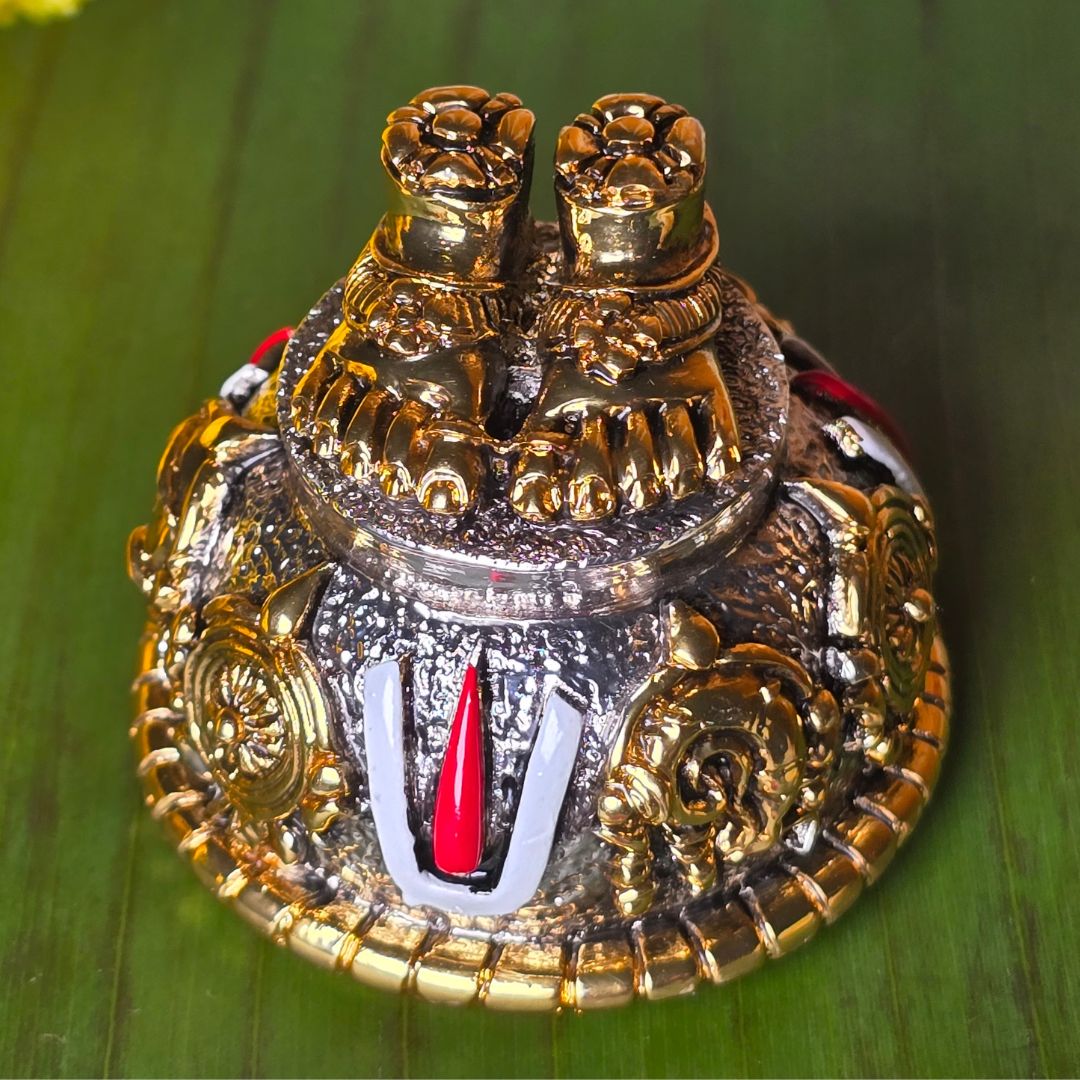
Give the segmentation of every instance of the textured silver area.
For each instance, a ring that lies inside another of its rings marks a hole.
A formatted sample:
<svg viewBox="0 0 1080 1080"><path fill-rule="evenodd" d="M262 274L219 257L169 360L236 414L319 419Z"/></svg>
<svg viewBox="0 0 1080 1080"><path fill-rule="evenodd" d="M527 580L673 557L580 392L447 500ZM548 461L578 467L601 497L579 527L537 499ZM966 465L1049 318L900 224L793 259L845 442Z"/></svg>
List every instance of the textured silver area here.
<svg viewBox="0 0 1080 1080"><path fill-rule="evenodd" d="M326 590L311 633L318 662L342 701L342 737L359 771L358 798L361 810L368 809L361 712L363 670L390 658L407 665L410 675L411 748L408 782L418 830L431 820L435 786L466 664L477 657L492 755L489 795L491 845L499 848L513 822L519 791L546 694L554 689L582 711L586 720L578 760L562 810L557 842L587 836L596 854L599 846L591 835L596 794L628 689L641 683L660 660L659 622L652 611L625 616L557 622L471 624L431 613L420 603L390 594L341 566Z"/></svg>
<svg viewBox="0 0 1080 1080"><path fill-rule="evenodd" d="M766 517L726 563L724 570L703 592L702 611L717 622L726 642L753 641L771 646L795 658L811 672L819 666L819 654L825 643L825 584L826 564L819 540L820 528L808 513L786 500L774 503Z"/></svg>
<svg viewBox="0 0 1080 1080"><path fill-rule="evenodd" d="M228 554L227 559L211 562L210 575L202 587L207 598L219 592L237 592L248 595L259 604L269 591L326 559L326 550L317 537L297 516L285 482L285 461L283 453L274 453L244 474L239 490L233 495L221 544Z"/></svg>
<svg viewBox="0 0 1080 1080"><path fill-rule="evenodd" d="M489 496L473 511L459 518L440 517L386 497L372 481L346 477L337 462L320 458L288 422L289 401L295 385L340 319L341 284L330 290L310 312L290 342L280 378L279 417L300 500L320 531L354 566L389 589L466 616L538 618L619 609L644 604L667 584L691 573L702 549L731 550L765 507L775 479L785 435L788 404L787 376L775 342L758 313L735 283L727 279L723 292L725 317L715 341L739 428L742 460L725 479L700 495L641 514L623 514L597 524L563 522L538 528L516 516L505 497ZM524 338L518 353L507 358L512 391L528 394L539 367Z"/></svg>
<svg viewBox="0 0 1080 1080"><path fill-rule="evenodd" d="M514 825L521 788L546 698L554 689L584 717L580 748L566 791L556 800L558 819L552 851L533 901L512 914L494 917L423 908L417 916L468 933L534 937L540 924L554 941L620 924L606 870L609 854L595 832L597 798L631 697L663 662L660 604L679 595L715 621L724 643L761 642L797 659L826 688L835 682L821 660L828 644L825 623L828 542L817 521L773 487L776 480L811 475L871 489L889 476L880 461L846 456L827 432L838 415L819 402L787 397L787 373L755 311L733 285L724 296L728 314L721 337L725 374L743 433L744 466L715 491L647 515L622 515L600 526L524 524L502 503L483 506L475 517L451 522L413 511L337 474L291 433L234 480L223 524L199 582L200 599L237 591L260 603L271 590L328 558L335 565L310 628L310 646L332 698L333 738L348 765L350 794L345 813L325 834L307 837L296 870L305 888L396 910L409 909L385 865L371 815L362 712L364 671L389 659L407 669L407 791L418 866L430 857L430 826L436 786L465 666L478 661L489 749L487 871L496 874ZM341 295L336 287L320 301L297 336L282 377L286 389L333 324ZM654 864L657 910L679 910L695 899L661 843ZM541 367L525 335L510 344L510 397L535 395ZM381 539L366 549L380 573L366 573L357 547L342 548L339 539L369 513ZM773 851L722 871L715 894L731 896L776 855ZM837 767L825 819L855 781L858 760L847 754ZM461 577L441 576L446 560L484 578L484 587L463 588ZM697 548L709 525L727 512L723 530ZM664 562L682 544L691 556ZM396 560L405 550L418 561ZM495 588L493 574L509 575Z"/></svg>

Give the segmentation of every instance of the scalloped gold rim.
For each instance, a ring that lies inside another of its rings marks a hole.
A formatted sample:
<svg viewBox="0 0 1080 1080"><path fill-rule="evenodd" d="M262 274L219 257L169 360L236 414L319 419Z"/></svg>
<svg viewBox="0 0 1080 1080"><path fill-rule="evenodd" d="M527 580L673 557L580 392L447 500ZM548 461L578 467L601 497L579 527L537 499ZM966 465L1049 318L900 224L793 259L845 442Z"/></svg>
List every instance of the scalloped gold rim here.
<svg viewBox="0 0 1080 1080"><path fill-rule="evenodd" d="M910 835L935 787L948 738L952 700L947 654L940 634L934 640L930 666L897 762L878 771L809 855L785 858L737 898L719 906L633 923L624 932L563 942L531 942L446 932L395 909L336 902L311 908L287 884L239 862L202 820L202 796L185 788L181 762L172 745L173 725L181 719L169 706L156 663L157 636L152 626L143 637L141 672L134 685L136 719L131 729L148 806L174 837L179 851L189 856L200 879L251 924L293 952L328 969L349 972L361 982L384 989L413 992L430 1001L462 1004L477 1001L494 1010L585 1010L615 1006L639 997L655 1000L691 993L701 981L724 984L794 950L847 910L866 886L875 882Z"/></svg>

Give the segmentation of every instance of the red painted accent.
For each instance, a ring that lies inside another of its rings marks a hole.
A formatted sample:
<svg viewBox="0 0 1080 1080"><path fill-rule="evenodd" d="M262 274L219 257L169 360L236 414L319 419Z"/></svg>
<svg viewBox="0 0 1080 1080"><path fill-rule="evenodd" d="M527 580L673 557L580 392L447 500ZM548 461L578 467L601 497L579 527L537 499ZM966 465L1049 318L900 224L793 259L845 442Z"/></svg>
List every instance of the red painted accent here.
<svg viewBox="0 0 1080 1080"><path fill-rule="evenodd" d="M436 791L433 825L433 855L436 867L447 874L466 874L478 869L483 852L485 809L485 773L484 740L476 666L470 664L466 670Z"/></svg>
<svg viewBox="0 0 1080 1080"><path fill-rule="evenodd" d="M271 350L288 342L294 331L294 327L283 327L266 337L255 349L248 362L254 365L260 365L266 354Z"/></svg>
<svg viewBox="0 0 1080 1080"><path fill-rule="evenodd" d="M793 377L791 384L794 389L801 389L813 395L833 400L881 429L905 454L909 452L907 441L902 432L889 415L877 402L855 386L831 372L823 370L812 370L799 373Z"/></svg>

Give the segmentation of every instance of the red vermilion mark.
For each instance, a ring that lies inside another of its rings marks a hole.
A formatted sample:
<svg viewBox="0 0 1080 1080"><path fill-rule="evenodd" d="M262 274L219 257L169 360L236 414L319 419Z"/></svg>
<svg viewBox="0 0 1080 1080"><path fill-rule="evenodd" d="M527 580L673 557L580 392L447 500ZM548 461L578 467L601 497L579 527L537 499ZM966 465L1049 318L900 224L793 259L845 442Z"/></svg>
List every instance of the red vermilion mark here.
<svg viewBox="0 0 1080 1080"><path fill-rule="evenodd" d="M482 723L476 666L470 664L466 670L436 791L433 826L433 855L436 868L447 874L466 874L478 869L483 851L485 807L484 803L485 769Z"/></svg>
<svg viewBox="0 0 1080 1080"><path fill-rule="evenodd" d="M294 332L294 327L283 327L266 337L255 349L248 362L254 365L259 365L269 351L286 343Z"/></svg>
<svg viewBox="0 0 1080 1080"><path fill-rule="evenodd" d="M793 388L801 389L811 394L831 399L880 428L905 454L909 449L904 435L889 415L876 401L854 386L832 372L821 370L811 370L802 372L794 376L791 383Z"/></svg>

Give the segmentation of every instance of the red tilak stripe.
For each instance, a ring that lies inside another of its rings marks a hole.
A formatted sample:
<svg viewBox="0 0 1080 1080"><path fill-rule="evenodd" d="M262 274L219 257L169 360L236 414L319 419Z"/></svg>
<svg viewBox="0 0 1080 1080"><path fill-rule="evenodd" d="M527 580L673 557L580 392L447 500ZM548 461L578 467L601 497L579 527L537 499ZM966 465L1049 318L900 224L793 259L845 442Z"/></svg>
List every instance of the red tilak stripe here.
<svg viewBox="0 0 1080 1080"><path fill-rule="evenodd" d="M294 331L294 327L284 327L277 330L265 338L256 348L249 359L249 364L260 365L265 355L271 350L288 342Z"/></svg>
<svg viewBox="0 0 1080 1080"><path fill-rule="evenodd" d="M437 786L433 824L433 859L438 870L450 874L466 874L475 871L480 865L483 850L485 806L485 778L483 733L476 666L470 664L466 670Z"/></svg>

